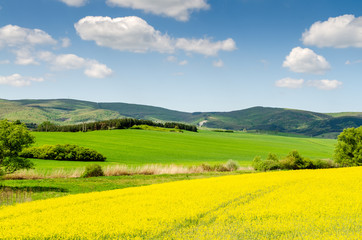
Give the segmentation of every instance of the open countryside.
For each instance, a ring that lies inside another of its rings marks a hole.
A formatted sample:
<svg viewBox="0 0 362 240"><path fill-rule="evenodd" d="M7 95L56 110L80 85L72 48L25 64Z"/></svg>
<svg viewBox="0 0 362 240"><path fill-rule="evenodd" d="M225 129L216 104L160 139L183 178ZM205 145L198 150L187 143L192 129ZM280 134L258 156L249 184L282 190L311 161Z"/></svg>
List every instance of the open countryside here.
<svg viewBox="0 0 362 240"><path fill-rule="evenodd" d="M258 134L238 132L230 133L199 130L197 133L185 131L180 133L126 129L124 130L117 130L69 133L47 132L35 132L33 133L36 138L36 145L40 146L47 144L64 144L62 143L75 144L94 149L107 156L107 161L100 164L120 164L133 165L156 164L167 164L192 165L206 163L223 163L231 159L237 161L243 166L250 166L254 157L259 155L265 158L270 151L280 156L286 155L292 150L298 149L305 157L323 159L332 158L334 146L337 140L312 138L285 137L272 135ZM72 167L79 166L79 163L58 161L35 160L37 168Z"/></svg>
<svg viewBox="0 0 362 240"><path fill-rule="evenodd" d="M27 203L1 209L0 216L0 239L12 239L14 235L24 239L198 239L235 239L361 239L361 207L359 203L361 195L361 167L354 168L263 173L176 182L144 187L76 195L37 202Z"/></svg>
<svg viewBox="0 0 362 240"><path fill-rule="evenodd" d="M104 240L109 239L150 240L362 240L362 34L362 1L350 0L228 0L51 0L0 0L0 240Z"/></svg>

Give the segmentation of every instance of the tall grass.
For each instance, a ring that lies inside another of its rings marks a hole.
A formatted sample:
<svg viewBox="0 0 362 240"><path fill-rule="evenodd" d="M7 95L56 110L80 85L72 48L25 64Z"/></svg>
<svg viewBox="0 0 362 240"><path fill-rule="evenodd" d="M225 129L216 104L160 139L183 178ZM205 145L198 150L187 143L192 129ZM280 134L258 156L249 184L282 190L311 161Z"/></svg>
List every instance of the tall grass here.
<svg viewBox="0 0 362 240"><path fill-rule="evenodd" d="M28 202L32 200L31 196L33 192L29 191L25 191L18 189L14 189L4 186L0 185L0 206L7 205L11 205L15 203L19 203Z"/></svg>
<svg viewBox="0 0 362 240"><path fill-rule="evenodd" d="M12 180L21 179L39 179L60 178L75 178L80 177L83 173L85 169L86 168L66 169L61 168L57 169L43 170L36 169L24 170L20 170L14 173L3 176L3 180L7 180L14 179Z"/></svg>
<svg viewBox="0 0 362 240"><path fill-rule="evenodd" d="M215 172L238 171L250 171L254 170L250 167L240 167L236 161L229 160L227 163L214 165L204 164L196 166L187 166L171 164L169 165L153 164L137 166L119 165L110 165L103 168L104 175L107 176L139 175L150 175L173 174L191 174L196 173ZM17 172L3 176L3 179L7 180L22 179L39 179L62 178L76 178L81 177L85 170L85 168L67 169L61 169L39 170L35 169L27 170L21 170Z"/></svg>

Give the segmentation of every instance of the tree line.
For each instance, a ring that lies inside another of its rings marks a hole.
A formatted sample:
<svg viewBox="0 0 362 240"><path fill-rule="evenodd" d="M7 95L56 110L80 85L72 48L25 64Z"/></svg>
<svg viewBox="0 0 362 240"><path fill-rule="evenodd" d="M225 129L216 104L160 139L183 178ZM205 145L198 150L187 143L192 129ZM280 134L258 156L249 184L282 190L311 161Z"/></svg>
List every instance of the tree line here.
<svg viewBox="0 0 362 240"><path fill-rule="evenodd" d="M102 130L119 129L127 129L132 127L136 125L146 125L158 127L171 128L176 128L188 131L197 132L197 127L193 125L183 124L184 123L168 122L163 123L155 122L150 120L146 120L130 118L125 118L121 119L116 119L85 123L69 125L57 125L48 121L44 122L37 127L34 131L47 132L77 132L82 131L82 132Z"/></svg>

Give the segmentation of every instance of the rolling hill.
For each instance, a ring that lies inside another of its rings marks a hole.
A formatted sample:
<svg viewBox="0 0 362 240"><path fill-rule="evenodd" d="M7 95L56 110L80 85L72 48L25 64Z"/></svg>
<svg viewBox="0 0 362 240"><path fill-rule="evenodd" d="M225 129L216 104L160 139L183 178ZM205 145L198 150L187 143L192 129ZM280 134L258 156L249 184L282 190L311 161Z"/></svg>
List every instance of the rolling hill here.
<svg viewBox="0 0 362 240"><path fill-rule="evenodd" d="M357 127L362 125L362 113L354 112L332 113L327 114L300 110L279 108L261 107L255 107L242 110L227 112L199 112L191 113L172 110L159 107L124 103L100 103L70 99L28 100L10 100L0 99L0 119L20 120L26 123L34 123L39 124L45 121L49 121L63 125L128 117L133 118L165 122L170 121L182 122L190 124L201 125L208 128L216 128L232 130L246 130L291 133L311 136L334 137L345 128L350 127Z"/></svg>

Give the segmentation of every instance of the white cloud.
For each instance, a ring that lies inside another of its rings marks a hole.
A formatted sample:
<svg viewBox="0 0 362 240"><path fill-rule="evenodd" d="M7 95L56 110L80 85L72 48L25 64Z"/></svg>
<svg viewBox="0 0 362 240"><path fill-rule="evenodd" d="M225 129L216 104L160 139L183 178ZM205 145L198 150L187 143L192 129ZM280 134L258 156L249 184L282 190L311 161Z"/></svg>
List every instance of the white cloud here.
<svg viewBox="0 0 362 240"><path fill-rule="evenodd" d="M223 41L212 42L208 39L189 39L181 38L176 40L176 48L178 48L186 51L186 52L203 54L204 55L209 56L213 56L217 55L219 51L232 51L236 49L236 45L233 39L230 38Z"/></svg>
<svg viewBox="0 0 362 240"><path fill-rule="evenodd" d="M88 1L89 0L59 0L69 6L74 7L80 7L85 5Z"/></svg>
<svg viewBox="0 0 362 240"><path fill-rule="evenodd" d="M22 65L37 65L39 64L35 59L31 51L27 48L19 48L21 49L14 50L14 52L16 56L15 64Z"/></svg>
<svg viewBox="0 0 362 240"><path fill-rule="evenodd" d="M342 82L335 80L330 80L324 79L322 80L309 80L307 83L308 86L315 87L322 90L332 90L337 88L341 86L342 84Z"/></svg>
<svg viewBox="0 0 362 240"><path fill-rule="evenodd" d="M135 17L112 18L108 17L95 17L89 16L80 20L74 25L77 32L83 40L94 40L97 45L108 47L122 51L141 52L155 51L162 52L171 52L174 50L170 39L166 34L164 35L157 31L145 21L141 18Z"/></svg>
<svg viewBox="0 0 362 240"><path fill-rule="evenodd" d="M170 38L167 34L163 34L155 29L142 19L135 16L119 18L101 17L95 17L89 16L80 20L74 25L77 32L83 40L91 40L95 41L97 45L108 47L122 51L126 51L142 53L146 52L155 51L163 53L173 53L176 49L180 49L190 53L197 53L209 56L213 56L217 55L219 51L232 51L236 49L236 46L234 40L230 38L223 41L212 42L210 39L192 39L180 38L176 39Z"/></svg>
<svg viewBox="0 0 362 240"><path fill-rule="evenodd" d="M37 53L37 59L41 60L42 61L49 62L51 61L56 57L52 52L48 51L41 51Z"/></svg>
<svg viewBox="0 0 362 240"><path fill-rule="evenodd" d="M0 48L6 46L12 47L19 46L29 45L33 46L35 45L52 44L56 44L57 42L50 35L43 31L38 29L30 29L24 28L14 25L7 25L1 28L0 29Z"/></svg>
<svg viewBox="0 0 362 240"><path fill-rule="evenodd" d="M97 78L104 78L111 75L114 72L104 64L99 63L96 61L90 61L92 62L88 62L86 68L84 72L88 77Z"/></svg>
<svg viewBox="0 0 362 240"><path fill-rule="evenodd" d="M28 86L31 85L32 82L41 82L45 80L42 78L25 77L20 75L21 74L12 74L14 75L6 76L0 76L0 85L8 85L18 87Z"/></svg>
<svg viewBox="0 0 362 240"><path fill-rule="evenodd" d="M343 15L338 17L332 18L332 17L327 20L323 22L319 21L314 23L309 29L304 32L302 36L302 40L305 45L311 45L319 47L333 47L338 48L355 47L362 48L362 17L355 18L355 15Z"/></svg>
<svg viewBox="0 0 362 240"><path fill-rule="evenodd" d="M180 61L179 64L179 65L184 66L182 65L187 65L188 63L188 61L186 60L182 60L184 61Z"/></svg>
<svg viewBox="0 0 362 240"><path fill-rule="evenodd" d="M214 61L213 64L214 67L223 67L224 65L223 61L220 59L218 61Z"/></svg>
<svg viewBox="0 0 362 240"><path fill-rule="evenodd" d="M303 87L304 81L304 79L300 79L286 78L282 78L284 79L277 80L275 83L275 84L277 87L288 88L299 88Z"/></svg>
<svg viewBox="0 0 362 240"><path fill-rule="evenodd" d="M312 50L308 48L295 47L297 48L293 48L289 55L288 55L283 63L283 67L288 67L291 71L299 73L305 73L322 74L326 72L328 70L330 70L330 66L326 59L322 56L318 55Z"/></svg>
<svg viewBox="0 0 362 240"><path fill-rule="evenodd" d="M69 47L71 44L71 40L68 38L63 38L61 39L62 43L62 47L65 48Z"/></svg>
<svg viewBox="0 0 362 240"><path fill-rule="evenodd" d="M84 67L86 61L85 59L73 54L63 54L55 57L55 58L52 62L53 67L54 65L54 69L61 70L79 69Z"/></svg>
<svg viewBox="0 0 362 240"><path fill-rule="evenodd" d="M294 88L292 89L301 88L305 86L314 87L321 90L332 90L337 88L341 86L343 83L339 81L335 80L329 80L325 79L319 80L308 80L306 83L303 79L284 78L275 82L275 86L285 88Z"/></svg>
<svg viewBox="0 0 362 240"><path fill-rule="evenodd" d="M50 61L52 65L54 70L67 70L84 69L84 74L89 77L96 78L104 78L111 75L114 72L104 64L98 62L98 61L90 59L85 59L76 55L72 54L64 54L56 56L49 52L43 52L39 55L46 61Z"/></svg>
<svg viewBox="0 0 362 240"><path fill-rule="evenodd" d="M107 0L107 4L112 6L125 7L134 9L143 10L148 13L175 18L176 20L181 21L188 21L190 16L191 12L201 10L206 10L210 7L207 3L207 0L159 0L155 1L145 0Z"/></svg>

